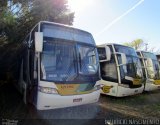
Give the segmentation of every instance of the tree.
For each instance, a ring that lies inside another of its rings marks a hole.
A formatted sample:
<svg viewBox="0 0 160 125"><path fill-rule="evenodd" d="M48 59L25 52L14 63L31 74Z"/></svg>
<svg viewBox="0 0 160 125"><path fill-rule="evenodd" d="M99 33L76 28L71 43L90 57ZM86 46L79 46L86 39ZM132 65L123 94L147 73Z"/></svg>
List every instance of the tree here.
<svg viewBox="0 0 160 125"><path fill-rule="evenodd" d="M141 50L150 52L158 54L156 53L160 53L160 51L158 48L157 51L155 47L153 47L149 46L149 44L144 42L142 39L137 39L131 42L125 42L124 45L131 47L132 47L136 50Z"/></svg>
<svg viewBox="0 0 160 125"><path fill-rule="evenodd" d="M144 45L144 43L142 39L137 39L131 42L128 42L124 43L124 45L132 47L136 50L137 50L141 49Z"/></svg>
<svg viewBox="0 0 160 125"><path fill-rule="evenodd" d="M26 35L36 23L42 20L51 21L65 24L72 25L72 24L74 17L74 13L72 12L68 9L67 0L45 0L47 1L41 0L8 0L8 4L7 1L7 0L4 1L2 0L0 2L0 40L6 38L4 39L8 41L6 42L15 42L22 41ZM1 41L0 41L1 44L3 42Z"/></svg>
<svg viewBox="0 0 160 125"><path fill-rule="evenodd" d="M42 20L51 21L64 24L73 25L72 24L74 17L74 13L72 12L68 9L67 0L0 0L0 72L1 80L2 78L8 81L9 76L13 76L11 77L14 78L13 73L12 74L13 70L15 75L18 71L18 64L17 62L18 54L22 54L17 50L19 50L21 43L25 37L30 31L33 26L37 23Z"/></svg>

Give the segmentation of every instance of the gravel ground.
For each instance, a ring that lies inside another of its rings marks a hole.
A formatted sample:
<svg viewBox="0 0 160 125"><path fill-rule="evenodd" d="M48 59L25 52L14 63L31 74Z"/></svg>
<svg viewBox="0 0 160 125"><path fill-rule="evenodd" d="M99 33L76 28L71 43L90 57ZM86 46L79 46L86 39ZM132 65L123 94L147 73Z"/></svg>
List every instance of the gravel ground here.
<svg viewBox="0 0 160 125"><path fill-rule="evenodd" d="M17 122L16 124L20 125L22 124L27 125L33 123L31 124L46 125L64 125L68 124L69 125L73 124L80 125L103 125L107 124L108 121L112 121L112 123L115 119L117 124L124 123L122 124L127 124L128 120L135 119L133 120L146 119L155 119L160 121L160 91L158 91L150 93L142 93L144 94L128 97L122 98L118 98L106 96L102 95L98 103L67 108L57 109L52 110L40 111L35 110L33 106L28 107L23 103L21 95L14 89L13 90L13 86L8 84L4 84L4 85L0 87L0 116L1 122L3 125L6 121L11 120L16 120L12 122Z"/></svg>

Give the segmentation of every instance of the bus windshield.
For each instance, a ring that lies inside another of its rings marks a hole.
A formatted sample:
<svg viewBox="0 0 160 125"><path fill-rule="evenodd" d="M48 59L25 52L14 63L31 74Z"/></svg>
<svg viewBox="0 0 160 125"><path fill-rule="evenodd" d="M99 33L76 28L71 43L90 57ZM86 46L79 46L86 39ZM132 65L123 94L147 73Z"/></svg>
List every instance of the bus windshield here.
<svg viewBox="0 0 160 125"><path fill-rule="evenodd" d="M128 76L133 78L137 78L139 79L143 77L141 63L140 65L140 61L134 49L129 47L119 45L115 45L115 51L117 52L124 53L126 55L127 61L126 65L124 65L120 66L121 78L124 79L125 79L125 76ZM117 55L118 59L118 63L121 64L121 56L119 55Z"/></svg>
<svg viewBox="0 0 160 125"><path fill-rule="evenodd" d="M144 57L145 58L149 58L153 61L147 63L149 63L147 66L148 77L152 79L160 79L160 68L159 63L157 59L156 55L155 55L152 53L146 52L142 52L142 53Z"/></svg>
<svg viewBox="0 0 160 125"><path fill-rule="evenodd" d="M57 82L62 81L69 81L74 82L72 81L78 82L82 81L86 82L95 81L99 80L98 62L98 58L97 51L96 49L94 40L91 34L87 32L72 28L59 25L49 24L44 23L43 25L42 23L41 31L43 32L44 40L43 47L43 51L41 55L41 79L48 81L53 81Z"/></svg>
<svg viewBox="0 0 160 125"><path fill-rule="evenodd" d="M41 55L41 77L43 80L52 81L73 81L77 76L78 72L78 70L81 75L89 75L96 74L98 71L98 62L96 54L96 50L95 47L90 46L86 46L78 44L77 43L78 48L77 46L78 49L76 49L76 44L71 42L63 41L63 43L61 39L56 39L50 40L47 38L45 38L44 42L43 51ZM79 59L78 58L76 62L76 57L80 58ZM78 55L75 54L77 53ZM79 70L78 68L79 66Z"/></svg>
<svg viewBox="0 0 160 125"><path fill-rule="evenodd" d="M48 37L52 38L63 39L72 41L76 41L89 44L95 45L95 42L91 34L90 33L79 30L72 28L68 28L64 26L60 26L52 24L43 24L42 27L42 29L44 37Z"/></svg>
<svg viewBox="0 0 160 125"><path fill-rule="evenodd" d="M75 57L75 53L74 44L70 43L62 42L58 40L46 40L45 38L44 42L43 51L41 55L41 78L45 80L54 81L68 81L75 77L76 75L76 66L74 63Z"/></svg>
<svg viewBox="0 0 160 125"><path fill-rule="evenodd" d="M96 55L96 48L91 46L78 45L79 61L80 65L79 63L79 68L80 72L79 70L80 73L85 75L86 73L86 75L89 74L87 75L91 74L95 74L98 70L98 62L97 58L98 58Z"/></svg>

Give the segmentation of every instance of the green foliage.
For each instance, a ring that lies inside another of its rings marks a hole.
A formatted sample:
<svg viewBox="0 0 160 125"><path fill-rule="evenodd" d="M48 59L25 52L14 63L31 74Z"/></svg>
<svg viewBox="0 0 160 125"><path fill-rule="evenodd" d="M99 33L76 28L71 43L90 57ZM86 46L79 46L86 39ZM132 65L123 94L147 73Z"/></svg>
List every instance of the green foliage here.
<svg viewBox="0 0 160 125"><path fill-rule="evenodd" d="M67 6L67 1L65 0L0 0L0 73L1 79L0 77L0 82L2 82L1 80L10 82L8 81L13 78L16 79L16 76L18 76L19 70L19 65L20 65L18 61L19 59L19 55L21 55L21 53L18 48L21 48L21 43L27 34L28 34L35 24L42 20L51 21L64 24L73 25L72 24L74 17L74 13L70 12L70 11Z"/></svg>
<svg viewBox="0 0 160 125"><path fill-rule="evenodd" d="M0 22L6 25L13 25L15 22L16 21L14 15L13 17L13 13L9 12L11 11L5 10L1 13L1 17L2 17L0 20L2 21ZM2 24L2 26L3 26L3 25Z"/></svg>
<svg viewBox="0 0 160 125"><path fill-rule="evenodd" d="M141 49L141 48L144 44L143 40L141 39L137 39L131 42L127 42L123 44L130 47L132 47L137 50Z"/></svg>
<svg viewBox="0 0 160 125"><path fill-rule="evenodd" d="M154 53L158 54L160 51L160 50L156 50L155 47L150 47L148 43L146 43L141 39L137 39L131 42L125 42L124 45L131 47L132 47L136 50L142 50Z"/></svg>
<svg viewBox="0 0 160 125"><path fill-rule="evenodd" d="M31 11L31 16L38 20L48 20L50 21L62 23L71 25L73 21L74 13L70 13L68 9L67 8L67 1L65 0L48 0L44 2L43 0L36 0L33 4L33 9Z"/></svg>
<svg viewBox="0 0 160 125"><path fill-rule="evenodd" d="M72 25L72 24L74 17L74 13L69 10L67 5L67 1L65 0L18 0L10 0L9 4L8 2L7 4L7 0L3 1L4 0L0 1L0 44L1 44L5 42L21 42L29 32L34 25L40 21L43 20Z"/></svg>

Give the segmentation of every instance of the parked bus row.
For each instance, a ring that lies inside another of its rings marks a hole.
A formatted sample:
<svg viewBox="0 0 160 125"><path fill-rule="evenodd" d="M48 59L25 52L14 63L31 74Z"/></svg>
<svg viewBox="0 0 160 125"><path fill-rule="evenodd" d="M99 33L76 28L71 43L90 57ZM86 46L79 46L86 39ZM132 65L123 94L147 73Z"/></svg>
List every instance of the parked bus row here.
<svg viewBox="0 0 160 125"><path fill-rule="evenodd" d="M160 54L158 54L156 55L159 63L160 65Z"/></svg>
<svg viewBox="0 0 160 125"><path fill-rule="evenodd" d="M21 48L22 52L20 62L20 67L19 81L16 85L17 89L22 93L25 104L31 103L39 110L59 108L79 105L97 102L100 96L100 93L113 96L120 97L132 95L140 93L144 91L151 91L160 88L160 67L156 56L152 53L141 51L136 52L133 48L121 45L115 44L107 44L96 46L95 42L92 35L88 32L64 25L45 21L41 21L33 28L29 34L25 39Z"/></svg>
<svg viewBox="0 0 160 125"><path fill-rule="evenodd" d="M105 44L97 47L98 49L100 64L101 78L100 83L104 84L103 85L101 93L104 94L113 96L120 97L138 94L138 93L142 93L144 91L151 91L155 90L160 89L160 66L158 62L158 60L155 54L148 52L142 51L138 51L136 52L133 48L122 45L114 44Z"/></svg>

